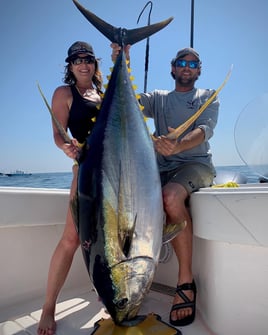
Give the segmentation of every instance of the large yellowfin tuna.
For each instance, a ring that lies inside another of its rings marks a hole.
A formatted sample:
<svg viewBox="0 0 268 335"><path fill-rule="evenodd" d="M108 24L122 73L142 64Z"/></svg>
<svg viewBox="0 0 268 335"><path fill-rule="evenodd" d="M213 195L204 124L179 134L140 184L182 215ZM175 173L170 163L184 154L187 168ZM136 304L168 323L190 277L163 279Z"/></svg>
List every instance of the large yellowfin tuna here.
<svg viewBox="0 0 268 335"><path fill-rule="evenodd" d="M132 86L123 50L119 55L113 69L95 127L87 140L80 162L78 182L77 219L77 225L84 258L90 277L99 296L116 324L128 324L136 317L144 297L150 288L158 261L162 243L163 215L162 196L158 170L151 138L145 123ZM112 27L84 8L74 0L75 4L91 23L113 42L117 42L121 45L132 44L147 37L167 25L172 19L151 26L130 30Z"/></svg>

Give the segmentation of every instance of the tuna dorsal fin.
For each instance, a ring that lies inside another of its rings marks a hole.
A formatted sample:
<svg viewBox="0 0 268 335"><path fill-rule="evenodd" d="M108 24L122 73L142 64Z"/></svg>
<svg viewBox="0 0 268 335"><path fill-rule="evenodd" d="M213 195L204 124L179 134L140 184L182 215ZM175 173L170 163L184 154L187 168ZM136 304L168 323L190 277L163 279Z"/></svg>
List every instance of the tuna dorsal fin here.
<svg viewBox="0 0 268 335"><path fill-rule="evenodd" d="M148 37L162 29L168 25L173 19L173 17L157 23L147 26L139 28L128 30L124 28L117 28L113 26L101 19L93 13L88 10L81 5L77 0L73 0L74 4L79 10L87 19L97 29L113 43L117 43L122 46L122 45L126 45L130 44L132 45Z"/></svg>

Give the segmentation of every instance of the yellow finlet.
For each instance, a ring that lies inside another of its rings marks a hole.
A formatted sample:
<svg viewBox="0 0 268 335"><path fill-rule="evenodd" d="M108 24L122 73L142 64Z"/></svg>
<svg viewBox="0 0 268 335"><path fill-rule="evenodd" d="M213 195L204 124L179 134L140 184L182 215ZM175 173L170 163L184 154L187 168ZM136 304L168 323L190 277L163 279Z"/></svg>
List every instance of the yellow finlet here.
<svg viewBox="0 0 268 335"><path fill-rule="evenodd" d="M79 148L83 148L86 142L81 143L79 142L78 141L78 146Z"/></svg>

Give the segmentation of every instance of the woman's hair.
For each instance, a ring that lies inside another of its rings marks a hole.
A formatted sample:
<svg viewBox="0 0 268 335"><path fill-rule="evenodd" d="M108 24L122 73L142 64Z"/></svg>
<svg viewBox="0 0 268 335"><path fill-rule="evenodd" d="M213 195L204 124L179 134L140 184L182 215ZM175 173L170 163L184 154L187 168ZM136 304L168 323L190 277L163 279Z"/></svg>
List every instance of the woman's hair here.
<svg viewBox="0 0 268 335"><path fill-rule="evenodd" d="M102 85L103 83L102 74L100 70L99 61L98 59L95 59L95 72L93 76L92 81L96 88L98 93L102 93ZM68 63L65 67L63 82L66 84L71 85L75 85L76 83L76 79L73 73L70 69L70 63Z"/></svg>

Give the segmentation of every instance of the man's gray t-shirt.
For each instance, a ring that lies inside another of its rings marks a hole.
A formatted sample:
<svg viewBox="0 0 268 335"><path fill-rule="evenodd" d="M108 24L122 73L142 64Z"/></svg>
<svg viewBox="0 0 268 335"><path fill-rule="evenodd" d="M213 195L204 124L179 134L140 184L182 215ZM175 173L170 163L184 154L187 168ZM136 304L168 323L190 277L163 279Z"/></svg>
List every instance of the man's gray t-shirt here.
<svg viewBox="0 0 268 335"><path fill-rule="evenodd" d="M183 92L160 90L156 90L150 93L141 93L140 103L144 106L143 114L147 117L154 119L155 129L155 137L168 134L168 127L176 128L182 124L192 116L207 100L215 91L214 90L193 88L191 91ZM218 98L215 98L212 102L197 119L178 139L178 140L186 134L196 128L200 128L204 131L205 137L205 141L193 149L187 150L181 153L168 156L163 156L157 153L157 158L160 172L173 170L181 164L196 162L204 164L208 166L214 171L214 167L212 161L210 147L208 140L213 136L213 131L217 123L219 104Z"/></svg>

